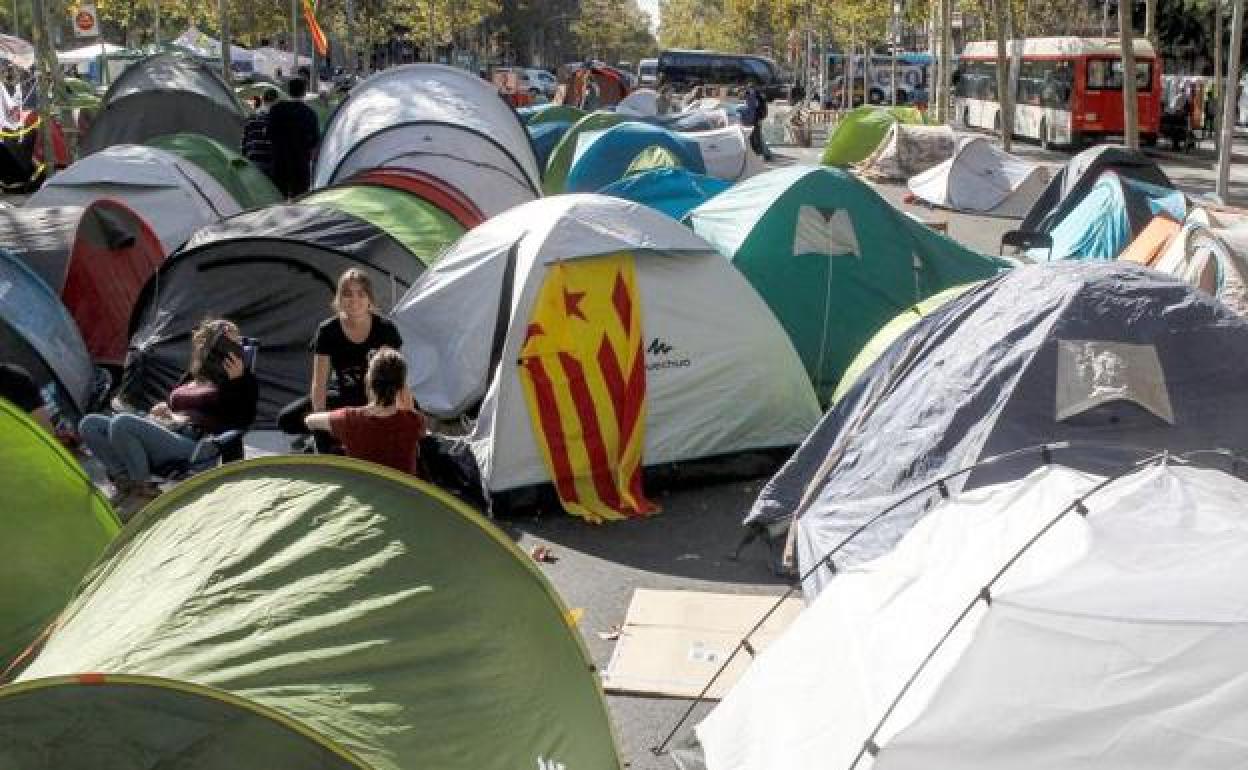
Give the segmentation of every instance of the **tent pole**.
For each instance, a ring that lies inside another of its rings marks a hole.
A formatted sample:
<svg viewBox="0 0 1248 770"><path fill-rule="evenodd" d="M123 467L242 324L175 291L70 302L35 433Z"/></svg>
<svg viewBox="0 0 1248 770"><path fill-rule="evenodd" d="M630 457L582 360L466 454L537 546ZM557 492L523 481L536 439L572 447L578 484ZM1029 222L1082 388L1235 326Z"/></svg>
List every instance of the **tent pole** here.
<svg viewBox="0 0 1248 770"><path fill-rule="evenodd" d="M1232 11L1231 33L1226 85L1223 91L1222 112L1215 193L1224 204L1229 193L1229 174L1233 145L1237 103L1235 96L1240 73L1241 60L1240 51L1243 35L1244 0L1233 0Z"/></svg>

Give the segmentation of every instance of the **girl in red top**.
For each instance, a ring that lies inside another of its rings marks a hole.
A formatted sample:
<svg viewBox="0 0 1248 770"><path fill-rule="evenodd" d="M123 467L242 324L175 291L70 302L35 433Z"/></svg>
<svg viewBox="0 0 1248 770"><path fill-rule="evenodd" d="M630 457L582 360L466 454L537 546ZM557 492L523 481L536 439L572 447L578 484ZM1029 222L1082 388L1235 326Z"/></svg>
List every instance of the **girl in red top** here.
<svg viewBox="0 0 1248 770"><path fill-rule="evenodd" d="M343 445L348 456L387 466L406 473L419 475L419 443L426 433L424 419L415 408L411 393L406 383L407 366L400 352L388 347L382 347L371 356L365 378L369 402L363 407L344 407L333 411L309 414L304 420L309 430L328 431Z"/></svg>

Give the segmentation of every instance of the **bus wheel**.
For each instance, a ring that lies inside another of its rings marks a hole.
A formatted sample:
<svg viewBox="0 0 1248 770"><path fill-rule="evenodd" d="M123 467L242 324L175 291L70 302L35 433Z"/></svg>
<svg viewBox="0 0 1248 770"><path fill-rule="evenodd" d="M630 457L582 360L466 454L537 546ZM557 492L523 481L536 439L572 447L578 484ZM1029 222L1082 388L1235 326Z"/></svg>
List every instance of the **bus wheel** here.
<svg viewBox="0 0 1248 770"><path fill-rule="evenodd" d="M1039 127L1040 146L1042 150L1048 151L1052 148L1047 125L1047 121L1042 120Z"/></svg>

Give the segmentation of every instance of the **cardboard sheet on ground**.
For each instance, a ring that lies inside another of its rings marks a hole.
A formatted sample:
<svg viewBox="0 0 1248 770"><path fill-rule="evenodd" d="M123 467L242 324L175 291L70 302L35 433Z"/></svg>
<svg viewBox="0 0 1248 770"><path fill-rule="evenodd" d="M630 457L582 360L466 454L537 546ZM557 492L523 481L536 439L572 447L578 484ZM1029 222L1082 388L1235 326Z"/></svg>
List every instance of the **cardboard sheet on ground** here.
<svg viewBox="0 0 1248 770"><path fill-rule="evenodd" d="M740 640L776 602L777 597L638 589L634 595L604 678L604 688L610 692L695 698L728 658ZM800 599L792 598L785 601L750 640L756 655L781 635L796 618L804 605ZM752 662L753 657L744 649L719 678L707 695L708 699L719 700L728 692Z"/></svg>

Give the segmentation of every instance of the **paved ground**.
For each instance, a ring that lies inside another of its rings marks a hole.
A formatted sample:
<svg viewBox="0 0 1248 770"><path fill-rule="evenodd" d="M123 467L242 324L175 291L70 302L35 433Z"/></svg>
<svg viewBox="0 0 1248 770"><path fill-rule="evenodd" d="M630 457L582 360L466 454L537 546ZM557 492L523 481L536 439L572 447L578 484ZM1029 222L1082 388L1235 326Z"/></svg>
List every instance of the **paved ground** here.
<svg viewBox="0 0 1248 770"><path fill-rule="evenodd" d="M770 572L766 548L758 544L748 547L738 562L729 558L741 535L740 523L759 490L761 479L671 491L657 496L664 513L648 520L594 528L564 514L499 522L527 552L537 543L550 546L559 560L541 567L571 607L584 609L580 628L598 667L605 670L614 646L598 635L621 623L635 588L704 590L731 593L780 595L788 586ZM608 699L624 758L634 770L674 767L669 758L652 756L650 749L661 741L689 704L686 700L612 696ZM903 186L878 186L879 191L894 204L926 218L947 221L951 236L980 251L995 254L1002 233L1018 225L1015 220L967 216L902 204ZM1207 147L1190 156L1157 155L1168 174L1189 193L1200 196L1213 191L1212 154ZM1248 203L1248 148L1241 150L1232 177L1232 202ZM1055 167L1067 160L1067 156L1021 143L1015 153ZM816 163L819 151L777 147L778 163Z"/></svg>

